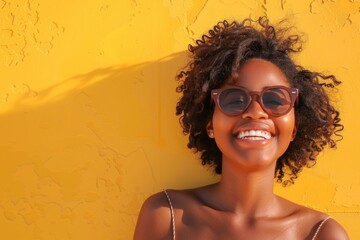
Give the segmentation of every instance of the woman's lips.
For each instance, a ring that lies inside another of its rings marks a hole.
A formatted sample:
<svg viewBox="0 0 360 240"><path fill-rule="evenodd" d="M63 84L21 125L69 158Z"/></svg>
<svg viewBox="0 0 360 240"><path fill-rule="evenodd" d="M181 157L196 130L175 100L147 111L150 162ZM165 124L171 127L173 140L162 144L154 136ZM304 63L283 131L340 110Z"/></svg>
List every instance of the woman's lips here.
<svg viewBox="0 0 360 240"><path fill-rule="evenodd" d="M253 129L249 130L244 130L239 132L236 136L237 139L248 140L256 141L261 140L269 140L271 137L271 133L268 131L262 130L258 130Z"/></svg>

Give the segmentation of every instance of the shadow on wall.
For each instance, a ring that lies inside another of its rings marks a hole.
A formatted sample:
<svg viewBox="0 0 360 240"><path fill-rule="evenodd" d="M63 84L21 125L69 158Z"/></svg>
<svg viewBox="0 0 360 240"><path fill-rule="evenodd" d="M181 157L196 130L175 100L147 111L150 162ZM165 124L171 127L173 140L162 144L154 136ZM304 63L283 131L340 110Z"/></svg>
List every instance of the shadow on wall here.
<svg viewBox="0 0 360 240"><path fill-rule="evenodd" d="M152 193L167 187L187 187L194 183L194 179L187 177L186 182L179 183L178 178L186 172L187 176L199 176L197 164L186 149L186 138L182 136L175 112L175 106L179 96L175 91L176 86L175 75L185 65L186 53L177 53L161 60L129 67L107 67L76 76L57 85L35 93L25 93L7 112L3 112L0 117L1 138L0 143L0 190L0 207L4 212L0 218L0 224L16 239L24 239L31 234L48 240L51 235L63 238L85 239L130 239L139 209L144 199ZM190 161L195 167L189 170ZM24 226L34 226L25 231ZM184 158L188 158L188 163L184 164Z"/></svg>

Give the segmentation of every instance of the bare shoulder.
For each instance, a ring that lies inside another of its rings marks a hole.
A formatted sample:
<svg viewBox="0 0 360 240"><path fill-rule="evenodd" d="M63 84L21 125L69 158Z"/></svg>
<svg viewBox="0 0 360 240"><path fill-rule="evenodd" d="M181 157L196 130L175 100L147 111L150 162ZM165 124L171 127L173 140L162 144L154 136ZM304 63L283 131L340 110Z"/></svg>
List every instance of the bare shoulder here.
<svg viewBox="0 0 360 240"><path fill-rule="evenodd" d="M284 206L292 212L294 217L299 221L298 228L299 236L306 236L306 239L325 240L348 240L349 238L346 233L343 227L335 220L324 213L292 202L285 199L282 199Z"/></svg>
<svg viewBox="0 0 360 240"><path fill-rule="evenodd" d="M326 214L306 207L302 207L302 211L304 212L305 217L312 226L308 239L325 240L347 240L349 239L344 229L337 221Z"/></svg>
<svg viewBox="0 0 360 240"><path fill-rule="evenodd" d="M322 224L321 228L320 225L322 222L319 223L317 227L319 229L318 234L317 234L315 239L318 240L348 240L349 238L346 232L342 226L335 220L331 218L322 223L324 224Z"/></svg>
<svg viewBox="0 0 360 240"><path fill-rule="evenodd" d="M149 197L143 204L138 217L134 235L134 240L140 240L144 239L148 240L155 239L157 240L162 239L172 239L172 225L170 205L165 192L159 192ZM191 216L196 215L197 208L201 203L198 197L198 192L208 187L202 187L197 189L175 190L168 190L166 191L173 207L175 219L181 219L183 212L188 212L188 219L191 219ZM177 227L181 226L181 222L178 222Z"/></svg>
<svg viewBox="0 0 360 240"><path fill-rule="evenodd" d="M144 239L148 240L155 239L171 239L171 215L168 201L164 192L159 192L149 197L143 204L139 214L135 230L134 236L134 240L140 240Z"/></svg>

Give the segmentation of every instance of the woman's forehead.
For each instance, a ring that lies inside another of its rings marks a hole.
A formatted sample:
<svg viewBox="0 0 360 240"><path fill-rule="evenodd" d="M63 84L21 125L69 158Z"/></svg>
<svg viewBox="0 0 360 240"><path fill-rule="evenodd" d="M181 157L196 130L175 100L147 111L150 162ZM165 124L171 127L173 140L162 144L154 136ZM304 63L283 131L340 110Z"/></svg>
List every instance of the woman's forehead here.
<svg viewBox="0 0 360 240"><path fill-rule="evenodd" d="M233 74L230 77L226 82L226 84L240 86L245 87L250 89L261 88L268 86L278 85L291 86L281 69L274 64L269 61L264 60L256 58L257 59L251 59L246 62Z"/></svg>

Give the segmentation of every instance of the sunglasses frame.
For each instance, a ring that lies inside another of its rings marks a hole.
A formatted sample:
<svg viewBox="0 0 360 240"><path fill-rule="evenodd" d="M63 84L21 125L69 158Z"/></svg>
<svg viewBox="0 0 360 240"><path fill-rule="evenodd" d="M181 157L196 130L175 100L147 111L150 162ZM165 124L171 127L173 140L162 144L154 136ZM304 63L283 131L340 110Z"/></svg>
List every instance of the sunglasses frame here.
<svg viewBox="0 0 360 240"><path fill-rule="evenodd" d="M262 91L249 91L245 88L241 87L232 87L216 89L211 90L211 97L217 105L222 112L230 116L236 116L241 114L245 112L251 104L252 102L256 100L267 114L271 116L278 117L286 114L291 110L298 98L299 90L296 88L291 88L284 86L280 85L276 85L274 86L268 86L263 88ZM279 114L277 114L269 113L264 106L263 101L263 96L264 92L270 89L282 89L286 90L289 94L291 102L287 111L283 113ZM230 114L225 111L224 111L219 102L220 96L225 90L229 90L230 89L239 89L245 92L246 93L250 100L245 108L241 112L234 114Z"/></svg>

